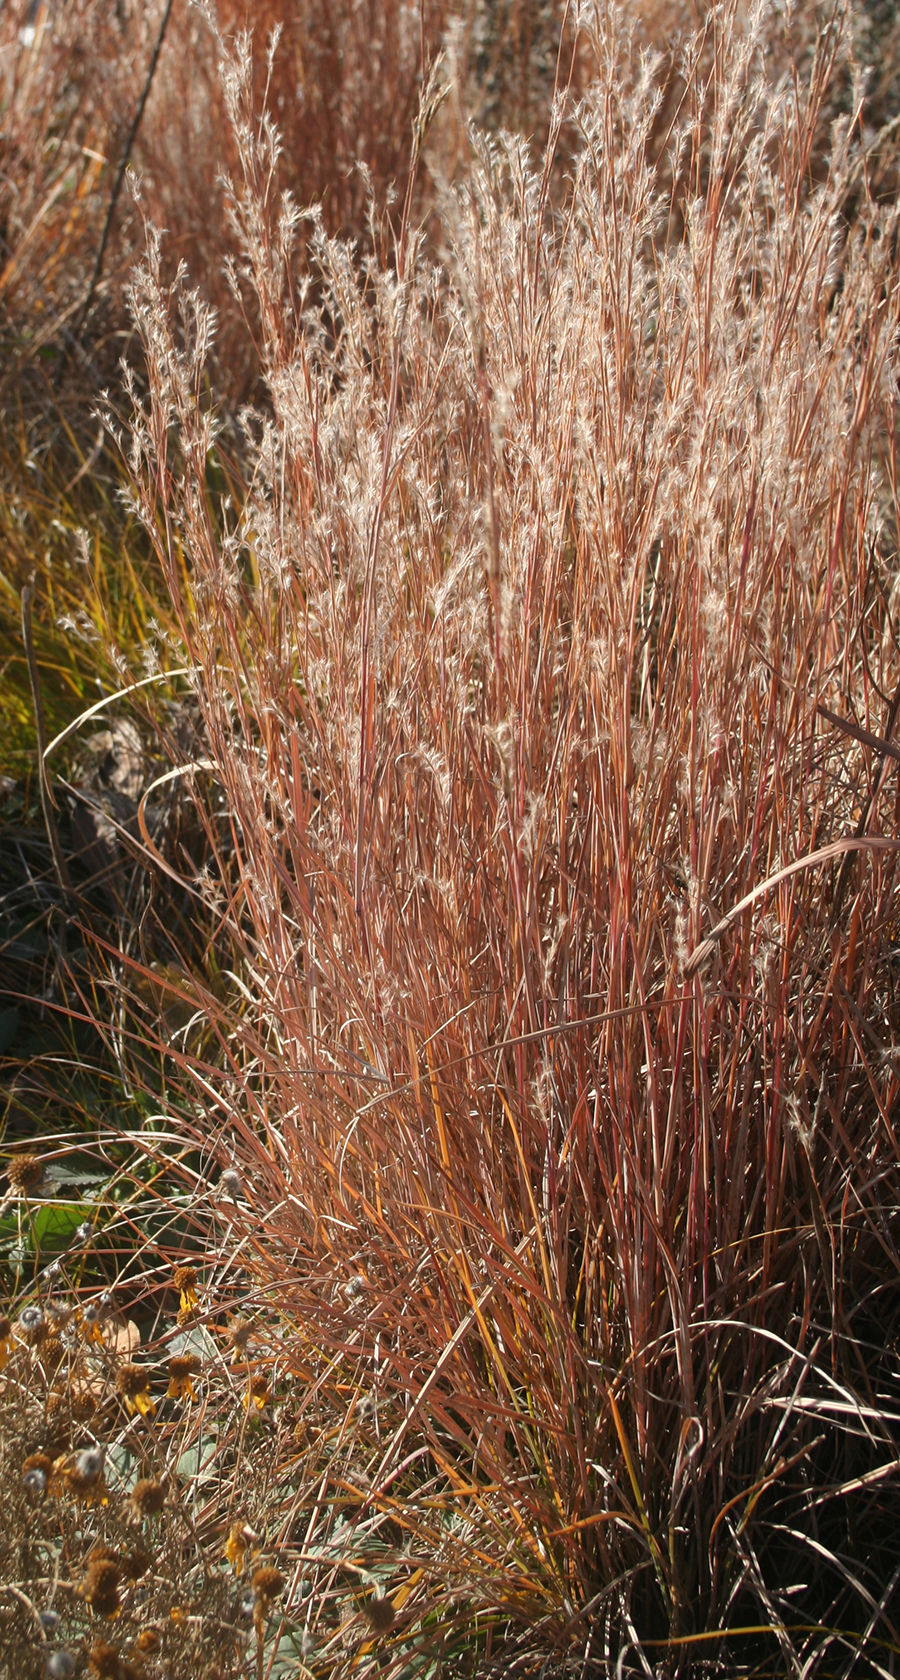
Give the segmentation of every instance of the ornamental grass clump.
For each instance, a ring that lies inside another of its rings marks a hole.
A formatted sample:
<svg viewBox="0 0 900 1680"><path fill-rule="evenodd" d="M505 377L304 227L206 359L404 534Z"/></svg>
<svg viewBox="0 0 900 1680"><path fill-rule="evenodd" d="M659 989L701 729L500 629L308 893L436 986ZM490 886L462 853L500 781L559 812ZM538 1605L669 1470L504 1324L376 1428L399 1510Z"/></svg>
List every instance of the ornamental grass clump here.
<svg viewBox="0 0 900 1680"><path fill-rule="evenodd" d="M204 829L203 858L162 859L215 924L219 963L236 978L229 1003L193 968L206 1041L158 1042L169 1114L148 1151L179 1145L199 1227L235 1244L258 1299L284 1328L282 1367L329 1444L310 1532L327 1509L329 1544L305 1547L312 1598L358 1568L370 1645L326 1644L328 1673L399 1673L428 1652L514 1669L537 1651L575 1672L849 1673L858 1656L888 1673L898 1647L891 1483L897 1463L897 781L892 733L898 705L896 399L899 310L896 203L874 201L866 168L894 142L871 132L839 15L791 61L786 22L726 4L658 57L642 52L622 10L589 7L580 19L590 85L554 106L546 152L474 131L427 240L404 209L389 263L362 259L274 189L278 141L254 103L248 51L231 58L224 85L243 171L227 187L242 285L255 294L268 403L245 417L246 490L225 506L210 497L220 418L199 395L214 324L198 292L165 285L156 236L133 288L150 378L124 447L140 512L169 589L203 746L174 763ZM424 91L412 172L434 153L441 71ZM271 1415L268 1374L249 1374L243 1410ZM316 283L294 287L293 253L300 238ZM564 186L555 168L564 128L570 160Z"/></svg>
<svg viewBox="0 0 900 1680"><path fill-rule="evenodd" d="M230 274L258 328L266 401L243 414L242 473L222 479L222 424L203 372L215 321L184 275L166 283L163 238L151 233L132 299L148 367L120 446L169 602L190 737L156 726L166 762L142 796L133 851L150 873L137 945L101 942L90 1002L145 1104L131 1220L176 1336L212 1335L228 1430L208 1456L198 1431L211 1380L198 1345L122 1347L101 1415L52 1449L36 1427L20 1443L64 1484L73 1451L105 1454L85 1519L106 1523L122 1606L91 1662L136 1662L119 1622L150 1586L154 1626L214 1629L220 1667L237 1639L262 1673L281 1612L300 1602L293 1659L318 1680L436 1673L729 1675L891 1673L900 1651L894 1507L898 1451L898 782L898 280L895 128L871 128L849 10L825 20L725 3L651 54L625 8L590 6L579 15L578 97L560 82L545 149L459 125L452 170L441 124L461 93L437 66L423 93L406 196L385 261L331 237L320 214L278 194L279 147L244 44L224 62L237 168L225 192L236 246ZM141 1518L124 1487L124 1519L149 1553L164 1526L173 1560L126 1585L112 1474L119 1439L167 1493L160 1512ZM192 815L175 833L150 830L153 795L177 783ZM25 1302L7 1308L13 1376L48 1357L17 1330ZM209 1475L190 1507L178 1488L184 1431ZM412 217L418 171L438 183L427 234ZM228 1576L220 1610L200 1610L200 1584ZM145 1007L146 974L186 1015ZM184 1555L197 1598L175 1594ZM214 1519L219 1573L202 1560Z"/></svg>

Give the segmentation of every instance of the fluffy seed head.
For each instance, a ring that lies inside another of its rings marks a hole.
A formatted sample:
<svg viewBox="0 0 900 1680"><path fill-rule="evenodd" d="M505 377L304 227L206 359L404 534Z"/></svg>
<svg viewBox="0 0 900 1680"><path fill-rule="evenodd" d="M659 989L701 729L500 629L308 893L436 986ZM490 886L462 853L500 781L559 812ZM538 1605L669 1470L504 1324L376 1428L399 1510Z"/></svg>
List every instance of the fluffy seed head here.
<svg viewBox="0 0 900 1680"><path fill-rule="evenodd" d="M52 1297L46 1301L44 1310L49 1324L55 1333L60 1333L66 1330L71 1323L74 1315L74 1309L71 1303L58 1298Z"/></svg>
<svg viewBox="0 0 900 1680"><path fill-rule="evenodd" d="M249 1321L239 1316L229 1321L226 1330L226 1341L233 1350L236 1357L244 1357L252 1331L252 1326Z"/></svg>
<svg viewBox="0 0 900 1680"><path fill-rule="evenodd" d="M74 1657L68 1650L60 1649L48 1653L45 1662L45 1673L49 1680L68 1680L76 1673L76 1662Z"/></svg>
<svg viewBox="0 0 900 1680"><path fill-rule="evenodd" d="M105 1452L103 1448L97 1447L83 1449L76 1454L74 1468L77 1474L83 1481L88 1482L96 1481L102 1474L105 1461Z"/></svg>
<svg viewBox="0 0 900 1680"><path fill-rule="evenodd" d="M35 1346L45 1339L48 1333L48 1327L43 1310L38 1304L32 1304L22 1309L17 1322L18 1333L23 1341L30 1346Z"/></svg>

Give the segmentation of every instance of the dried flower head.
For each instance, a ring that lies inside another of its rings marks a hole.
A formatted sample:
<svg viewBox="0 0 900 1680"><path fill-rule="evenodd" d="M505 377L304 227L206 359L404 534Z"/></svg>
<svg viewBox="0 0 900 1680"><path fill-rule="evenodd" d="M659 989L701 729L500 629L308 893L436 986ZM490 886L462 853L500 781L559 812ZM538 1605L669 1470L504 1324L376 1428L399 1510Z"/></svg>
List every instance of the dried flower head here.
<svg viewBox="0 0 900 1680"><path fill-rule="evenodd" d="M135 1649L143 1654L152 1655L160 1650L162 1643L162 1637L159 1629L153 1625L142 1630L135 1641Z"/></svg>
<svg viewBox="0 0 900 1680"><path fill-rule="evenodd" d="M121 1602L118 1589L121 1578L121 1571L117 1562L107 1555L92 1557L82 1587L82 1595L94 1613L108 1617L114 1616L119 1609Z"/></svg>
<svg viewBox="0 0 900 1680"><path fill-rule="evenodd" d="M192 1379L201 1370L201 1359L196 1355L181 1355L170 1358L168 1365L169 1384L167 1391L167 1398L184 1399L195 1399L195 1394Z"/></svg>
<svg viewBox="0 0 900 1680"><path fill-rule="evenodd" d="M151 1567L153 1560L149 1553L138 1547L136 1547L120 1557L119 1561L123 1577L127 1581L132 1582L141 1579Z"/></svg>
<svg viewBox="0 0 900 1680"><path fill-rule="evenodd" d="M104 1321L108 1317L111 1305L111 1299L107 1291L102 1295L86 1303L81 1307L79 1315L79 1327L87 1340L102 1345L103 1339L101 1327Z"/></svg>
<svg viewBox="0 0 900 1680"><path fill-rule="evenodd" d="M162 1510L165 1503L166 1491L164 1484L155 1478L140 1478L135 1484L130 1496L129 1504L135 1516L142 1520L158 1514Z"/></svg>
<svg viewBox="0 0 900 1680"><path fill-rule="evenodd" d="M235 1200L243 1194L243 1184L240 1174L233 1168L227 1168L222 1172L219 1180L218 1189L220 1196Z"/></svg>
<svg viewBox="0 0 900 1680"><path fill-rule="evenodd" d="M156 1407L150 1396L149 1389L153 1374L152 1370L129 1362L121 1367L116 1376L116 1390L124 1400L127 1411L132 1415L137 1414L152 1418L155 1414Z"/></svg>
<svg viewBox="0 0 900 1680"><path fill-rule="evenodd" d="M248 1552L252 1557L258 1549L257 1543L259 1537L249 1524L238 1518L231 1524L224 1547L224 1555L234 1570L236 1577L241 1575Z"/></svg>
<svg viewBox="0 0 900 1680"><path fill-rule="evenodd" d="M265 1409L271 1398L271 1385L268 1377L263 1371L250 1374L247 1390L243 1398L243 1405L248 1412L252 1406L260 1413Z"/></svg>
<svg viewBox="0 0 900 1680"><path fill-rule="evenodd" d="M396 1612L393 1604L387 1597L374 1596L365 1601L362 1607L364 1617L372 1632L377 1634L384 1633L390 1630L396 1620Z"/></svg>
<svg viewBox="0 0 900 1680"><path fill-rule="evenodd" d="M98 1680L121 1680L122 1674L121 1657L118 1648L105 1640L99 1639L94 1642L89 1655L89 1665Z"/></svg>
<svg viewBox="0 0 900 1680"><path fill-rule="evenodd" d="M98 1541L92 1545L88 1554L88 1565L101 1561L118 1562L117 1553L106 1542Z"/></svg>
<svg viewBox="0 0 900 1680"><path fill-rule="evenodd" d="M45 1163L38 1157L28 1152L9 1159L7 1166L7 1174L10 1187L13 1192L25 1198L38 1192L44 1183L45 1175Z"/></svg>
<svg viewBox="0 0 900 1680"><path fill-rule="evenodd" d="M69 1492L74 1496L88 1503L107 1503L104 1476L105 1451L98 1446L79 1450L72 1463L66 1464L62 1458L54 1463L54 1471L59 1472Z"/></svg>
<svg viewBox="0 0 900 1680"><path fill-rule="evenodd" d="M251 1577L251 1585L257 1599L267 1604L279 1596L283 1591L286 1583L284 1575L276 1568L272 1566L263 1565L256 1568Z"/></svg>
<svg viewBox="0 0 900 1680"><path fill-rule="evenodd" d="M96 1398L88 1386L84 1384L63 1389L53 1389L47 1397L46 1406L47 1418L55 1423L58 1432L65 1429L68 1419L81 1422L87 1422L96 1410L97 1404Z"/></svg>
<svg viewBox="0 0 900 1680"><path fill-rule="evenodd" d="M37 1452L27 1456L23 1463L22 1483L24 1488L30 1493L40 1496L48 1489L53 1470L53 1462L48 1453Z"/></svg>
<svg viewBox="0 0 900 1680"><path fill-rule="evenodd" d="M180 1265L175 1268L173 1281L180 1297L180 1314L189 1315L196 1309L198 1304L197 1286L198 1282L198 1274L194 1267L187 1265Z"/></svg>

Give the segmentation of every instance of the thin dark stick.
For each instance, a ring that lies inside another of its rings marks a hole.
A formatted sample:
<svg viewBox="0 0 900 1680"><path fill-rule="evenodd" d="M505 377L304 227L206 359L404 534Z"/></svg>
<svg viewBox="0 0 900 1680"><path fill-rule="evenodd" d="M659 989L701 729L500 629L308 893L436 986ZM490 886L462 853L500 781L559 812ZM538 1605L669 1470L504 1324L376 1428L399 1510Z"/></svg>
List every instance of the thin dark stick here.
<svg viewBox="0 0 900 1680"><path fill-rule="evenodd" d="M129 159L143 116L170 18L174 0L167 0L139 102L122 153L113 187L91 278L79 315L71 335L70 344L80 340L100 279L115 212L122 188ZM63 347L53 384L57 387L66 363L66 349Z"/></svg>

